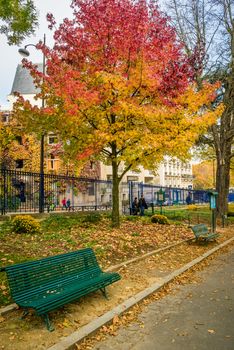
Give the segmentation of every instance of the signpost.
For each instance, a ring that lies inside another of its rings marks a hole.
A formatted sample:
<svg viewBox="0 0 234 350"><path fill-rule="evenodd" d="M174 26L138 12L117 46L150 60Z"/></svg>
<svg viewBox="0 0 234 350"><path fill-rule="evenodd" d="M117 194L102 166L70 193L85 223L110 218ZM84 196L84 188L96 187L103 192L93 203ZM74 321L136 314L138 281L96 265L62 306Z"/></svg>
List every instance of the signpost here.
<svg viewBox="0 0 234 350"><path fill-rule="evenodd" d="M217 208L216 202L218 194L218 192L213 191L209 191L208 193L210 202L211 216L211 232L214 233L215 233L216 229L216 206Z"/></svg>
<svg viewBox="0 0 234 350"><path fill-rule="evenodd" d="M158 193L157 191L157 203L159 203L160 207L160 213L162 216L162 205L165 200L165 190L164 192L161 188Z"/></svg>

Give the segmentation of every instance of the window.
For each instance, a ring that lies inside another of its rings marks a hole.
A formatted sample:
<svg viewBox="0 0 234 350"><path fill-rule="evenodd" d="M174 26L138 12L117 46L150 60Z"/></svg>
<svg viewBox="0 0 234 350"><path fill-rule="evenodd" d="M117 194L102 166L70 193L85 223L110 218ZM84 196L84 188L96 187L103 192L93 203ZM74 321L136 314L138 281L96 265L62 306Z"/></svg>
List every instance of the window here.
<svg viewBox="0 0 234 350"><path fill-rule="evenodd" d="M144 180L145 184L151 184L153 181L153 177L145 177Z"/></svg>
<svg viewBox="0 0 234 350"><path fill-rule="evenodd" d="M51 154L50 157L50 161L51 169L54 169L54 160L55 158L53 154Z"/></svg>
<svg viewBox="0 0 234 350"><path fill-rule="evenodd" d="M18 169L22 169L23 167L23 159L18 159L18 161L17 159L15 163L16 165L17 170Z"/></svg>
<svg viewBox="0 0 234 350"><path fill-rule="evenodd" d="M53 144L57 144L58 143L58 139L56 135L49 135L48 138L48 144L52 145Z"/></svg>
<svg viewBox="0 0 234 350"><path fill-rule="evenodd" d="M22 137L20 136L16 136L15 138L17 142L21 145L22 145Z"/></svg>
<svg viewBox="0 0 234 350"><path fill-rule="evenodd" d="M9 118L10 114L8 113L2 113L2 122L4 123L8 123L9 122Z"/></svg>
<svg viewBox="0 0 234 350"><path fill-rule="evenodd" d="M137 182L138 182L139 179L138 176L127 176L127 182L133 181L134 183L134 181Z"/></svg>
<svg viewBox="0 0 234 350"><path fill-rule="evenodd" d="M95 193L95 184L93 183L89 183L88 186L88 194L89 196L93 196Z"/></svg>
<svg viewBox="0 0 234 350"><path fill-rule="evenodd" d="M47 162L48 166L48 170L58 170L58 164L59 160L55 158L56 157L52 154L50 154L48 160L47 159L48 163Z"/></svg>

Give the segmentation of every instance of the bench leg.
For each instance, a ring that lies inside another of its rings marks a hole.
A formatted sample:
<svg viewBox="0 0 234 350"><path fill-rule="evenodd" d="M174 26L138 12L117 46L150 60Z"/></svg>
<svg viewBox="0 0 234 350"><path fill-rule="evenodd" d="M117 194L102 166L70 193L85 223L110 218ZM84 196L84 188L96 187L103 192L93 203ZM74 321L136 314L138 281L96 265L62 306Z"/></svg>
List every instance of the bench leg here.
<svg viewBox="0 0 234 350"><path fill-rule="evenodd" d="M51 331L50 332L54 331L54 328L49 319L49 318L48 314L45 314L41 316L43 317L46 324L47 330Z"/></svg>
<svg viewBox="0 0 234 350"><path fill-rule="evenodd" d="M23 320L25 316L26 317L29 313L29 310L28 309L24 309L22 316L21 315L20 320Z"/></svg>
<svg viewBox="0 0 234 350"><path fill-rule="evenodd" d="M100 288L101 291L105 298L108 300L108 297L105 286L104 288Z"/></svg>

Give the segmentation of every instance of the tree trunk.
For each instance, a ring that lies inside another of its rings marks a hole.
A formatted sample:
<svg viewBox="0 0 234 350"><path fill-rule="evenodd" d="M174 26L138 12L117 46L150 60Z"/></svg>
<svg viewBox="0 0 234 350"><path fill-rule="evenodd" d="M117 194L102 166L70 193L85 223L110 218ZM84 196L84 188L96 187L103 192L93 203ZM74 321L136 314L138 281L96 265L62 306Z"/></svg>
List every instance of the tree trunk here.
<svg viewBox="0 0 234 350"><path fill-rule="evenodd" d="M227 107L220 119L220 125L216 125L212 127L212 131L214 140L214 144L216 155L217 162L216 177L216 191L218 192L217 207L217 214L222 217L222 216L227 214L228 210L228 198L230 179L230 166L232 151L232 142L233 124L233 120L232 116L228 107Z"/></svg>
<svg viewBox="0 0 234 350"><path fill-rule="evenodd" d="M120 225L119 203L119 185L120 181L118 175L118 167L116 155L116 146L114 143L112 146L112 157L113 155L112 162L112 188L112 226L115 227L119 227Z"/></svg>
<svg viewBox="0 0 234 350"><path fill-rule="evenodd" d="M224 95L223 102L225 106L225 109L216 128L213 128L214 144L216 153L217 161L216 188L218 193L218 198L217 213L221 216L227 214L228 210L228 197L230 181L230 166L232 155L232 146L234 135L234 26L232 23L231 32L231 59L229 71L227 74L226 78L223 82L224 90Z"/></svg>
<svg viewBox="0 0 234 350"><path fill-rule="evenodd" d="M216 174L216 191L218 192L217 207L217 212L218 216L222 217L222 216L227 214L228 210L228 195L229 191L230 171L230 165L231 164L226 161L223 165L220 161L219 159L218 162Z"/></svg>

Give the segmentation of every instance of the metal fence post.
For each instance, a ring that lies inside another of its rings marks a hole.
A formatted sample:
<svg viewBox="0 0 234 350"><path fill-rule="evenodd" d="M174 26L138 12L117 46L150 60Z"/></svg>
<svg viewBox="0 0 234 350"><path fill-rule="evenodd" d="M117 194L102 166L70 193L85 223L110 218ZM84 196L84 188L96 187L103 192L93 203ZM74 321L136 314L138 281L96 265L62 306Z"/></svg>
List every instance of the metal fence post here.
<svg viewBox="0 0 234 350"><path fill-rule="evenodd" d="M131 180L129 183L129 204L130 216L132 213L131 211L133 199L133 183Z"/></svg>
<svg viewBox="0 0 234 350"><path fill-rule="evenodd" d="M152 216L154 213L154 203L152 201L151 205L152 209Z"/></svg>
<svg viewBox="0 0 234 350"><path fill-rule="evenodd" d="M6 185L6 169L4 168L2 169L1 170L3 177L3 198L2 202L1 211L2 215L5 215L6 213L6 190L7 192Z"/></svg>

